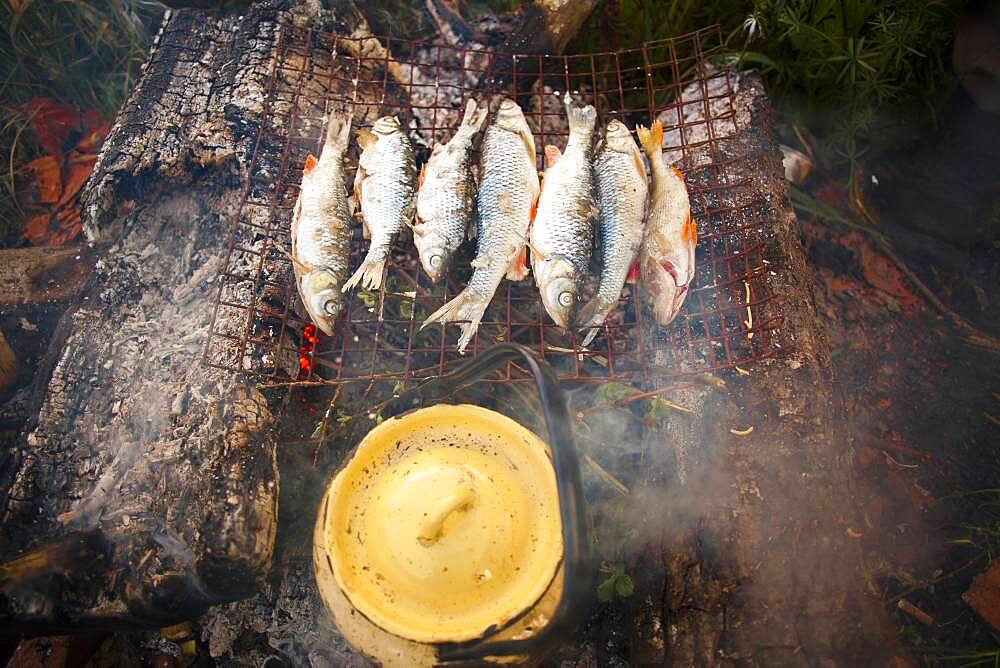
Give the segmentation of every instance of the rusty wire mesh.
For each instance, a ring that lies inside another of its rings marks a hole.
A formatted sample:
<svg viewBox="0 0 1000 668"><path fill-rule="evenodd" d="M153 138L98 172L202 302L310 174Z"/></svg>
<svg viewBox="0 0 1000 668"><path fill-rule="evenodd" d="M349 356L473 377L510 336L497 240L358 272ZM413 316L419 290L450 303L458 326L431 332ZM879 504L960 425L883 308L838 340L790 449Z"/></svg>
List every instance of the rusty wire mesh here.
<svg viewBox="0 0 1000 668"><path fill-rule="evenodd" d="M681 376L748 364L786 352L780 315L763 317L763 305L772 300L767 281L767 210L754 193L752 160L728 144L741 122L734 104L734 74L714 65L724 52L718 27L614 52L564 56L527 56L389 38L349 37L286 26L281 29L276 60L226 262L218 280L218 293L205 355L209 365L258 375L270 385L382 380L411 382L442 374L464 359L457 351L458 327L437 325L419 330L424 318L465 286L472 254L466 243L444 285L434 286L423 273L409 237L397 242L381 292L350 294L334 336L315 338L299 304L288 256L290 222L306 155L319 149L326 117L332 111L352 111L356 128L369 126L379 115L398 114L420 150L450 139L469 96L483 102L500 95L513 96L526 112L540 153L546 144L564 146L567 134L559 93L569 90L597 107L601 123L619 117L631 127L657 116L665 126L665 153L686 175L699 236L696 277L680 316L668 327L656 327L637 305L635 288L631 285L589 349L581 349L577 333L561 331L545 314L532 279L501 284L466 355L474 355L497 342L514 341L535 349L553 365L563 380L615 380L652 384ZM359 264L366 246L358 229L352 249L351 270ZM515 364L495 376L502 382L528 378ZM353 176L358 148L352 146L347 173Z"/></svg>

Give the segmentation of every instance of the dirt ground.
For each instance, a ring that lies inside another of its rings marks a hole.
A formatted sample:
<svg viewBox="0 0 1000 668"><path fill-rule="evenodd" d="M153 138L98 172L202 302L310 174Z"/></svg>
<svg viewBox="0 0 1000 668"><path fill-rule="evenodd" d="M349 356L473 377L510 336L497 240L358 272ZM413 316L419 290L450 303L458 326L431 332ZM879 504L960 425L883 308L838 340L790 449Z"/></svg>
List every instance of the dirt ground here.
<svg viewBox="0 0 1000 668"><path fill-rule="evenodd" d="M803 220L801 233L814 268L816 301L833 351L835 377L845 396L847 419L854 438L854 497L865 523L852 533L864 546L868 590L892 609L906 643L917 659L967 665L975 660L970 650L997 651L996 636L961 598L973 576L989 566L990 537L999 527L995 507L1000 471L1000 451L996 450L1000 411L1000 369L995 354L967 345L946 320L918 295L897 268L864 233ZM958 283L954 275L933 273L928 266L913 266L932 287ZM970 316L988 326L997 319L987 313ZM950 302L954 294L944 286L941 296Z"/></svg>

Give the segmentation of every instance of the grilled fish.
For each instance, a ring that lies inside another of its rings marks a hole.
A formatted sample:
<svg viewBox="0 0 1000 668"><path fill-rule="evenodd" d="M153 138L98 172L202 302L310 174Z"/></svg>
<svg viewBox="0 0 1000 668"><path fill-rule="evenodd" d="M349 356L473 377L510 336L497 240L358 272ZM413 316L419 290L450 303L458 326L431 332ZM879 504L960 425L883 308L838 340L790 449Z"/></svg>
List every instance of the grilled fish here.
<svg viewBox="0 0 1000 668"><path fill-rule="evenodd" d="M646 170L639 150L626 125L613 119L606 127L603 142L594 159L594 175L597 199L600 276L596 296L581 310L579 322L581 328L590 328L582 342L585 347L593 340L608 314L617 302L641 245L648 190Z"/></svg>
<svg viewBox="0 0 1000 668"><path fill-rule="evenodd" d="M637 128L640 142L649 160L652 177L652 191L649 214L640 251L640 288L643 300L651 306L656 320L660 325L669 324L676 316L686 296L695 271L695 251L697 243L697 229L691 215L689 198L683 175L679 170L667 165L662 154L663 129L660 121L655 121L649 130L641 126Z"/></svg>
<svg viewBox="0 0 1000 668"><path fill-rule="evenodd" d="M463 352L476 331L487 307L505 274L512 280L522 280L527 274L525 245L532 213L537 201L539 189L534 140L520 107L510 99L504 99L499 106L495 118L486 131L482 147L481 176L476 199L477 255L472 264L474 271L465 290L430 316L421 327L434 322L468 321L460 325L462 331L458 344L459 351Z"/></svg>
<svg viewBox="0 0 1000 668"><path fill-rule="evenodd" d="M588 274L593 238L593 224L594 212L592 167L593 135L597 115L594 106L574 107L568 93L565 100L569 129L569 136L565 153L560 155L558 148L551 146L545 148L546 167L536 214L531 226L530 237L532 268L544 307L558 326L569 327L576 313L582 285Z"/></svg>
<svg viewBox="0 0 1000 668"><path fill-rule="evenodd" d="M364 236L371 239L370 247L362 263L342 288L345 292L360 283L366 288L376 290L380 288L391 246L397 234L412 215L413 199L416 188L416 171L412 146L396 117L388 116L377 119L371 131L359 130L358 142L362 150L354 184L354 194L359 203L363 219Z"/></svg>
<svg viewBox="0 0 1000 668"><path fill-rule="evenodd" d="M461 243L470 224L475 196L472 159L473 140L485 121L488 111L486 107L477 108L475 100L469 99L460 128L447 144L435 146L431 156L422 169L416 203L417 219L413 228L414 240L423 268L433 282L437 282L446 271L452 255Z"/></svg>
<svg viewBox="0 0 1000 668"><path fill-rule="evenodd" d="M291 229L291 255L298 292L310 317L328 336L333 334L334 324L341 307L341 287L347 274L351 240L351 219L344 179L343 159L347 150L350 136L351 118L331 115L328 124L325 142L318 160L310 154L305 162L299 196L295 206Z"/></svg>

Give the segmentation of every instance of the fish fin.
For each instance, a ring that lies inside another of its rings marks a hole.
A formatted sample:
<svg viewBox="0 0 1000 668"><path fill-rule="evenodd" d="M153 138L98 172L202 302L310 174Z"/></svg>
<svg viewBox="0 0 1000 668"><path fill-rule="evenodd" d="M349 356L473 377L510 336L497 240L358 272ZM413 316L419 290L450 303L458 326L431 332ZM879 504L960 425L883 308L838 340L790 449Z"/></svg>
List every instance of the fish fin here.
<svg viewBox="0 0 1000 668"><path fill-rule="evenodd" d="M511 264L505 277L511 281L519 281L523 280L527 277L529 272L527 256L527 243L518 252Z"/></svg>
<svg viewBox="0 0 1000 668"><path fill-rule="evenodd" d="M597 118L597 114L596 110L592 105L578 106L574 106L573 102L569 94L566 94L564 101L567 113L568 126L571 132L577 130L589 133L593 133Z"/></svg>
<svg viewBox="0 0 1000 668"><path fill-rule="evenodd" d="M541 187L538 192L534 197L530 209L530 221L533 222L536 216L538 207L538 203L541 191Z"/></svg>
<svg viewBox="0 0 1000 668"><path fill-rule="evenodd" d="M691 245L697 245L698 236L697 227L689 211L688 212L684 225L681 232L681 239Z"/></svg>
<svg viewBox="0 0 1000 668"><path fill-rule="evenodd" d="M680 169L675 166L672 166L671 169L674 174L677 178L683 182L686 180L683 173Z"/></svg>
<svg viewBox="0 0 1000 668"><path fill-rule="evenodd" d="M417 181L418 185L418 189L423 186L425 179L426 163L422 164L419 172Z"/></svg>
<svg viewBox="0 0 1000 668"><path fill-rule="evenodd" d="M663 128L662 124L659 120L655 120L648 129L640 125L636 127L636 131L643 149L650 158L662 152L663 132Z"/></svg>
<svg viewBox="0 0 1000 668"><path fill-rule="evenodd" d="M485 121L489 111L488 107L478 107L476 100L470 98L467 102L462 121L462 125L474 128L477 132L480 129Z"/></svg>
<svg viewBox="0 0 1000 668"><path fill-rule="evenodd" d="M342 151L346 150L349 144L352 119L352 115L343 116L331 112L327 125L327 130L324 143L324 151L329 147L334 150Z"/></svg>
<svg viewBox="0 0 1000 668"><path fill-rule="evenodd" d="M555 164L562 155L561 151L557 146L551 145L546 145L544 148L544 162L546 169L550 168L555 165Z"/></svg>
<svg viewBox="0 0 1000 668"><path fill-rule="evenodd" d="M534 140L530 132L526 133L524 132L520 132L521 139L529 156L535 159L537 155L537 152L535 147Z"/></svg>
<svg viewBox="0 0 1000 668"><path fill-rule="evenodd" d="M642 159L642 155L639 149L633 144L631 152L635 165L638 174L644 179L646 178L646 169Z"/></svg>
<svg viewBox="0 0 1000 668"><path fill-rule="evenodd" d="M407 214L400 212L400 219L404 226L414 231L415 227L413 222L405 215Z"/></svg>
<svg viewBox="0 0 1000 668"><path fill-rule="evenodd" d="M317 158L310 153L306 157L303 168L303 173L308 174L314 169L318 163Z"/></svg>
<svg viewBox="0 0 1000 668"><path fill-rule="evenodd" d="M347 280L342 288L342 292L346 292L360 283L362 287L371 290L377 290L381 287L386 267L386 255L372 257L370 249L369 254L351 277Z"/></svg>
<svg viewBox="0 0 1000 668"><path fill-rule="evenodd" d="M282 245L275 243L274 246L279 252L290 260L300 272L305 273L312 271L312 268L302 262L291 252Z"/></svg>
<svg viewBox="0 0 1000 668"><path fill-rule="evenodd" d="M640 272L640 264L637 258L632 264L629 269L625 279L626 284L636 284L639 278Z"/></svg>
<svg viewBox="0 0 1000 668"><path fill-rule="evenodd" d="M357 142L361 149L365 150L374 145L377 141L377 136L372 132L366 129L360 129L356 131L357 138Z"/></svg>
<svg viewBox="0 0 1000 668"><path fill-rule="evenodd" d="M476 300L474 295L467 288L428 317L421 326L421 329L435 322L442 322L469 321L459 324L461 335L458 342L459 353L463 353L477 330L480 322L490 300Z"/></svg>

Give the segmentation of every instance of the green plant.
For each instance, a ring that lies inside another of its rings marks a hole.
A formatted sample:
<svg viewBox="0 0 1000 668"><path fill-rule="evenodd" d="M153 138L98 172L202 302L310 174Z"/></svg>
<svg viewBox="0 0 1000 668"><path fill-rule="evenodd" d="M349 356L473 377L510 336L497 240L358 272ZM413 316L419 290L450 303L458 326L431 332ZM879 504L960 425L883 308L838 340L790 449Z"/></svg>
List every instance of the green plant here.
<svg viewBox="0 0 1000 668"><path fill-rule="evenodd" d="M610 602L616 598L627 598L633 595L635 591L635 586L632 579L624 570L622 566L608 562L603 562L599 571L606 576L596 588L598 599L602 602Z"/></svg>
<svg viewBox="0 0 1000 668"><path fill-rule="evenodd" d="M24 217L15 199L15 190L24 164L40 154L41 147L28 128L30 121L29 101L36 98L52 98L80 111L94 110L105 119L111 119L133 84L137 72L147 53L148 26L161 12L156 4L137 0L107 0L97 3L80 0L3 0L0 5L0 152L3 158L3 198L0 202L0 243L20 232Z"/></svg>
<svg viewBox="0 0 1000 668"><path fill-rule="evenodd" d="M750 15L730 41L733 48L744 47L734 60L738 65L759 67L768 74L772 90L777 94L782 111L790 119L802 118L830 147L828 156L833 161L854 164L873 147L882 148L900 140L901 132L893 129L904 116L904 108L917 104L933 115L953 81L949 57L957 12L964 4L963 0L928 0L924 2L896 0L755 0Z"/></svg>

